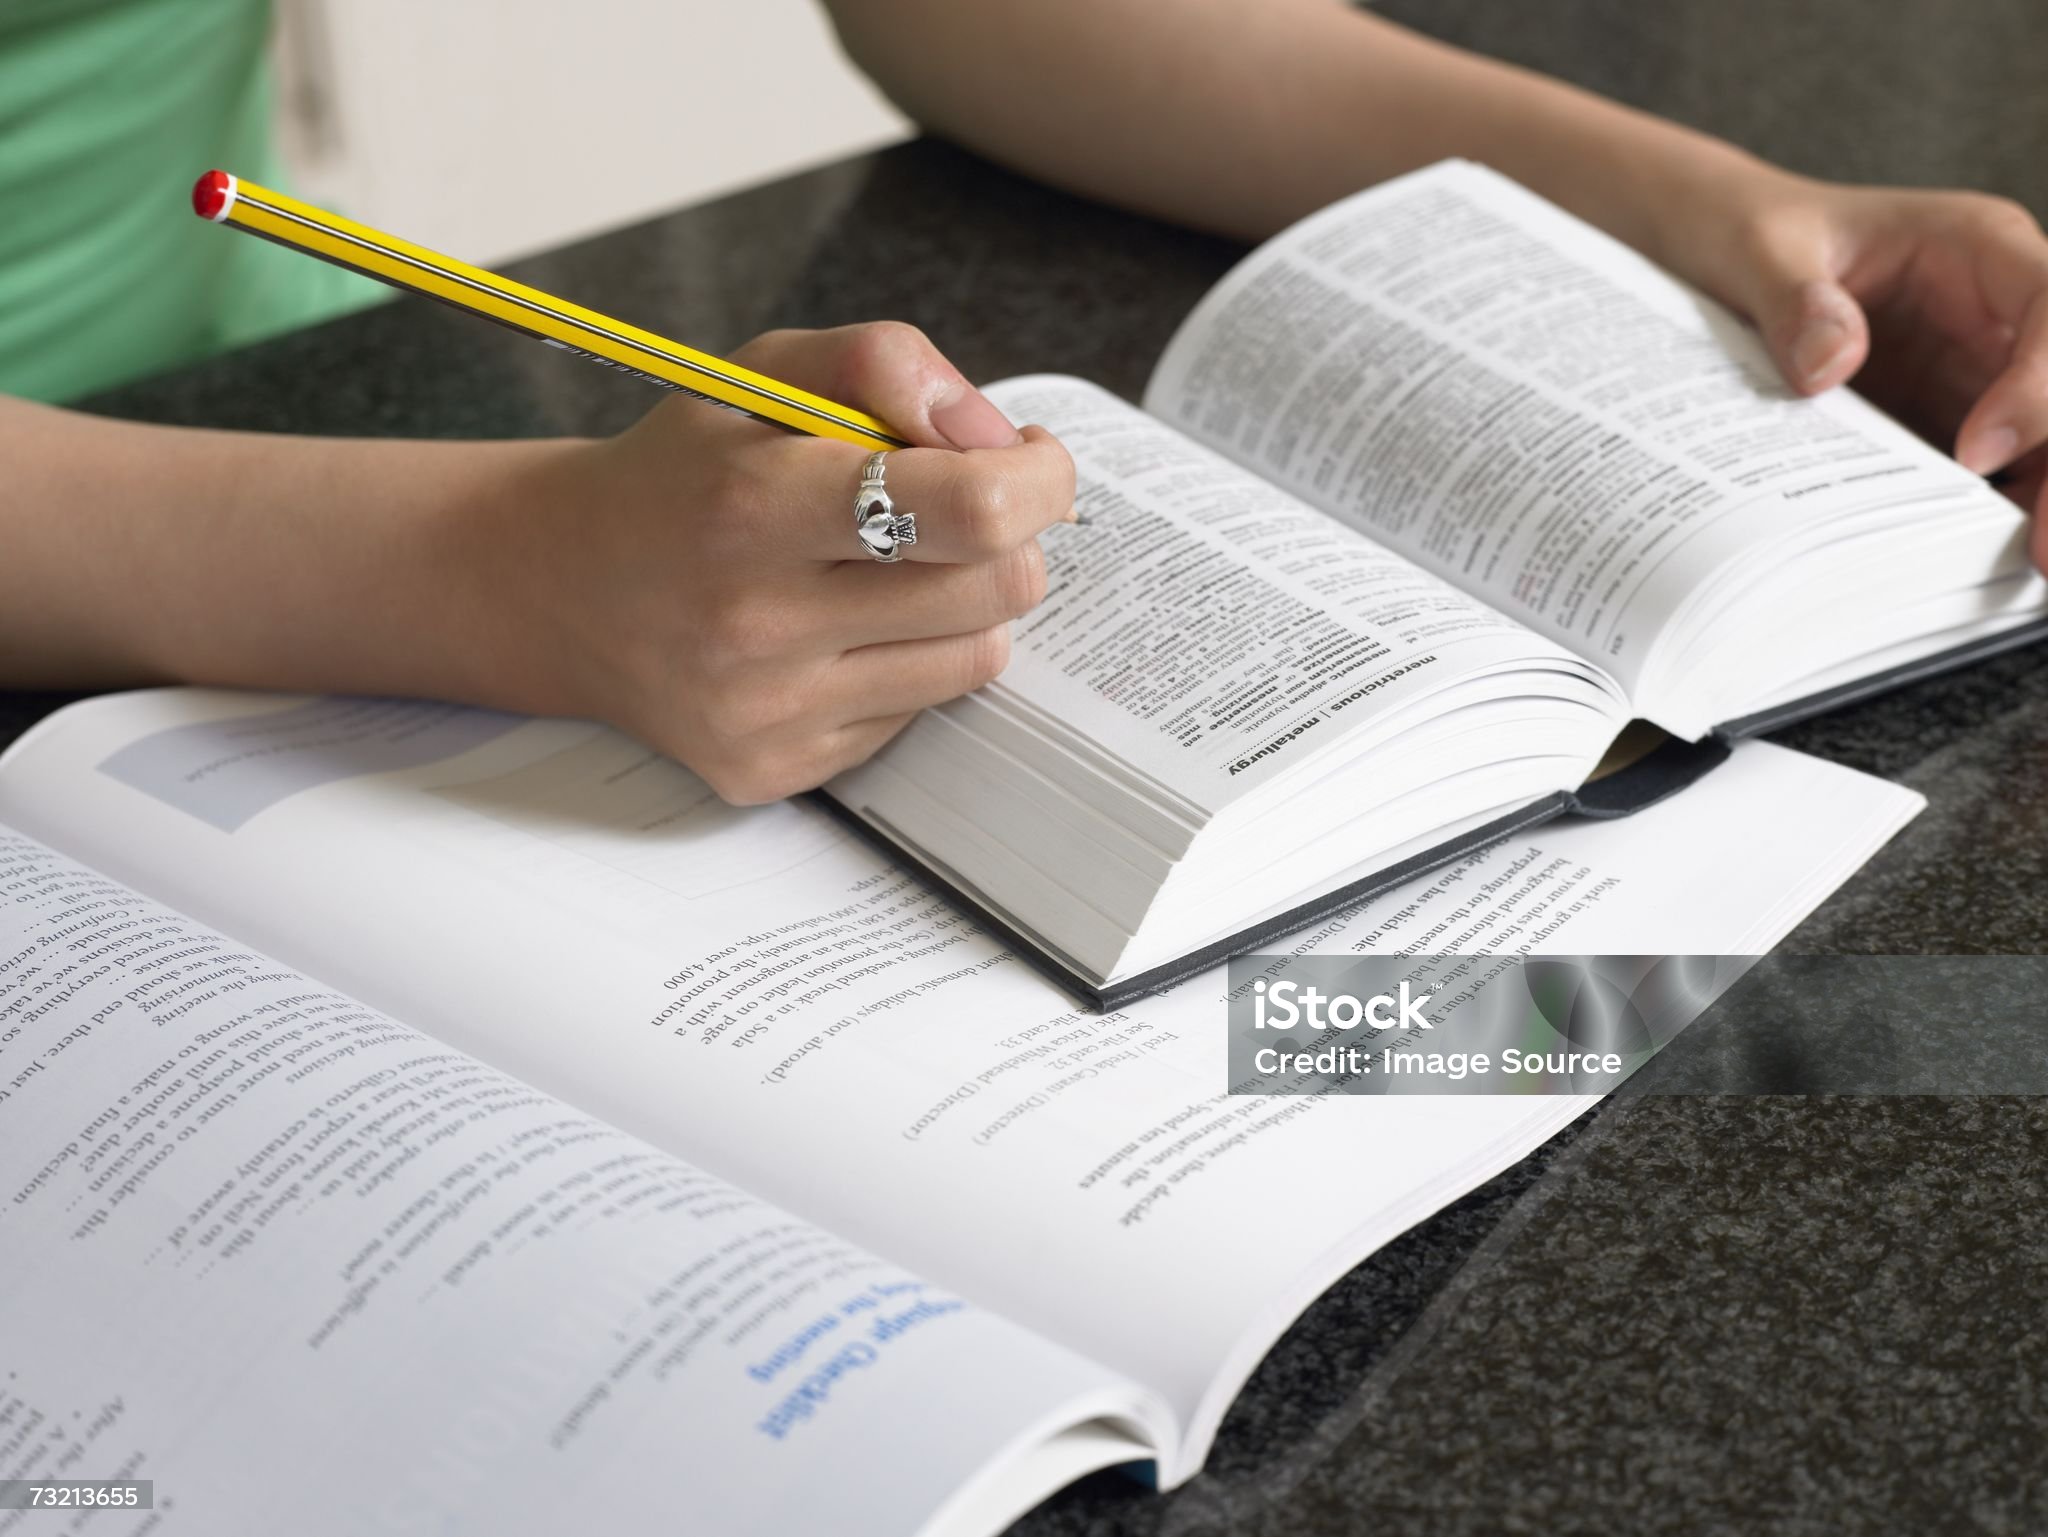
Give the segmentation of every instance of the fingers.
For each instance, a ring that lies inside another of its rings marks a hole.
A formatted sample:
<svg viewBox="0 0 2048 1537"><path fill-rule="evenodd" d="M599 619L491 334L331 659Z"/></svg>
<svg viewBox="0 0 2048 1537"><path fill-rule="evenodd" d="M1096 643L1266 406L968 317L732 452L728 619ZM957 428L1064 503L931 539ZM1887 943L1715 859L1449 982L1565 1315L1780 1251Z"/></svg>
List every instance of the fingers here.
<svg viewBox="0 0 2048 1537"><path fill-rule="evenodd" d="M890 454L885 465L885 483L897 513L915 516L917 541L902 551L910 561L952 564L989 561L1011 553L1055 524L1071 520L1074 503L1074 468L1068 453L1049 432L1036 426L1025 429L1016 446L964 454L914 450ZM851 534L850 516L844 534L830 540L824 553L835 557Z"/></svg>
<svg viewBox="0 0 2048 1537"><path fill-rule="evenodd" d="M1957 435L1956 457L1968 470L1987 475L2004 468L2048 440L2048 251L2044 251L2040 286L2018 323L2008 363L1975 402Z"/></svg>
<svg viewBox="0 0 2048 1537"><path fill-rule="evenodd" d="M1801 394L1815 394L1846 381L1862 366L1871 348L1868 322L1857 299L1839 282L1840 239L1825 207L1805 195L1766 203L1735 224L1727 241L1716 243L1707 285L1752 320L1782 377Z"/></svg>
<svg viewBox="0 0 2048 1537"><path fill-rule="evenodd" d="M1911 298L1911 336L1888 338L1885 371L1923 402L1932 394L1956 397L1966 406L1955 441L1957 459L1983 475L2008 466L2048 440L2048 238L2025 208L2008 200L1961 193L1911 194L1860 192L1856 207L1885 214L1879 224L1889 239L1909 242L1891 257ZM1856 255L1856 241L1842 242L1860 224L1843 225L1809 208L1781 208L1749 232L1727 286L1757 324L1779 368L1796 389L1811 394L1844 382L1860 368L1871 348L1867 316L1838 278L1838 268ZM1900 356L1918 337L1924 354L1916 367ZM1954 375L1953 381L1935 377L1935 363Z"/></svg>
<svg viewBox="0 0 2048 1537"><path fill-rule="evenodd" d="M915 718L915 710L888 717L856 720L783 745L722 756L691 765L722 799L735 806L761 805L813 789L835 775L868 759Z"/></svg>
<svg viewBox="0 0 2048 1537"><path fill-rule="evenodd" d="M841 563L824 572L819 607L824 642L842 651L877 643L935 638L976 632L1005 624L1030 612L1045 596L1047 575L1043 554L1035 541L1028 541L1006 555L974 564L880 566L871 561Z"/></svg>
<svg viewBox="0 0 2048 1537"><path fill-rule="evenodd" d="M1801 394L1815 394L1845 382L1865 361L1871 344L1867 319L1854 297L1834 277L1829 246L1819 226L1803 220L1783 222L1761 229L1736 282L1737 297L1758 330L1784 379Z"/></svg>
<svg viewBox="0 0 2048 1537"><path fill-rule="evenodd" d="M867 760L910 724L920 712L911 711L887 717L852 722L835 732L826 745L825 758L830 767L818 779L819 784L836 774Z"/></svg>
<svg viewBox="0 0 2048 1537"><path fill-rule="evenodd" d="M1030 427L1012 447L959 452L917 448L890 453L885 460L885 485L896 513L914 517L916 540L900 548L906 560L928 564L957 564L989 561L1012 553L1053 524L1072 519L1075 471L1066 450L1044 428ZM780 506L772 528L756 527L756 540L772 540L782 553L819 561L854 561L873 565L860 540L852 514L866 454L842 444L790 437L760 460L755 470Z"/></svg>
<svg viewBox="0 0 2048 1537"><path fill-rule="evenodd" d="M915 517L917 537L887 569L869 558L853 516L867 451L843 442L789 433L682 398L659 407L628 432L593 448L591 512L557 553L572 570L555 586L587 605L597 675L614 696L607 715L686 763L728 801L751 805L811 788L875 750L919 710L975 689L998 673L1008 657L1008 624L1043 598L1047 572L1035 539L1053 523L1072 519L1075 470L1063 447L1041 427L1018 431L911 328L873 325L823 333L773 333L741 351L741 363L869 410L920 445L886 456L886 488L897 514Z"/></svg>
<svg viewBox="0 0 2048 1537"><path fill-rule="evenodd" d="M1994 477L1994 483L2005 496L2031 517L2032 525L2029 534L2030 550L2035 567L2048 572L2048 447L2041 447L2023 456Z"/></svg>
<svg viewBox="0 0 2048 1537"><path fill-rule="evenodd" d="M734 362L877 416L914 446L959 449L999 448L1016 444L1019 434L1003 413L974 388L918 328L897 322L879 322L819 331L785 330L765 333L733 355Z"/></svg>
<svg viewBox="0 0 2048 1537"><path fill-rule="evenodd" d="M1975 279L1981 323L1976 341L2002 363L1963 421L1957 435L1956 458L1978 474L1989 474L2010 465L2048 439L2048 237L2026 209L2006 199L1960 195L1950 235Z"/></svg>
<svg viewBox="0 0 2048 1537"><path fill-rule="evenodd" d="M852 705L848 712L866 716L888 716L917 710L957 698L994 680L1009 662L1009 633L1005 625L978 632L935 639L883 643L848 652L836 665L831 689Z"/></svg>
<svg viewBox="0 0 2048 1537"><path fill-rule="evenodd" d="M727 702L711 740L684 758L724 800L737 805L760 804L808 790L873 753L921 710L968 693L994 679L1008 662L1008 628L1000 626L973 634L871 645L845 654L807 688L758 693Z"/></svg>
<svg viewBox="0 0 2048 1537"><path fill-rule="evenodd" d="M1963 223L1960 238L1971 246L1984 306L1996 320L2018 328L2048 283L2048 237L2025 207L2005 199L1964 194L1969 208L1958 216Z"/></svg>
<svg viewBox="0 0 2048 1537"><path fill-rule="evenodd" d="M1765 309L1764 334L1782 374L1800 394L1817 394L1848 381L1866 361L1870 345L1869 325L1860 305L1842 286L1828 278L1798 279L1788 272L1784 286L1775 290Z"/></svg>

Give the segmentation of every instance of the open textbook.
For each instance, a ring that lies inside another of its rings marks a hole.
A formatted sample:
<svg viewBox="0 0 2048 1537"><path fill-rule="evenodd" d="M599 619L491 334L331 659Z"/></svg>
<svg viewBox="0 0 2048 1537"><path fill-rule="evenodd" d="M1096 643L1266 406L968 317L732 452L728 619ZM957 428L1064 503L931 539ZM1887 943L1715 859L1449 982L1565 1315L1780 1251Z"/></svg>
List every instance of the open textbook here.
<svg viewBox="0 0 2048 1537"><path fill-rule="evenodd" d="M1048 532L1049 598L1015 627L1011 666L993 686L923 716L876 757L828 786L848 812L946 880L1085 997L1112 1004L1311 922L1396 880L1579 804L1590 775L1632 718L1677 738L1645 774L1603 781L1602 812L1629 811L1720 762L1725 740L2041 633L2048 587L2028 566L2023 515L1988 486L1847 390L1794 399L1745 325L1620 244L1480 166L1450 162L1337 203L1271 241L1224 278L1186 319L1152 375L1142 411L1073 378L1017 378L990 391L1015 420L1048 424L1075 455L1083 524Z"/></svg>
<svg viewBox="0 0 2048 1537"><path fill-rule="evenodd" d="M1226 1408L1264 1351L1321 1290L1376 1247L1522 1156L1587 1107L1585 1098L1230 1096L1220 969L1110 1014L1085 1013L945 896L809 802L733 810L687 771L608 730L427 704L158 691L87 701L46 720L0 761L0 1477L152 1479L157 1509L95 1515L93 1532L364 1534L382 1532L992 1533L1061 1485L1105 1464L1144 1463L1167 1486L1198 1471ZM1754 741L1694 787L1626 820L1551 823L1294 939L1295 952L1470 950L1736 955L1765 952L1919 809L1910 791ZM0 1512L0 1533L36 1531L37 1513Z"/></svg>

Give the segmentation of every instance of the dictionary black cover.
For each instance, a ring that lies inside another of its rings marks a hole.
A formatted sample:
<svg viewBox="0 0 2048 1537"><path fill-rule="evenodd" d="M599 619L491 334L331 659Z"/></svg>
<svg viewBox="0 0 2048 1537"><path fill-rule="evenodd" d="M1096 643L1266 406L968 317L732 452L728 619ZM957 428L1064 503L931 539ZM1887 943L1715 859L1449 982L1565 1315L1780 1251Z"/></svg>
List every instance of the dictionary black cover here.
<svg viewBox="0 0 2048 1537"><path fill-rule="evenodd" d="M2048 639L2048 619L2039 619L1907 663L1733 720L1717 727L1714 734L1731 741L1759 736L1862 700Z"/></svg>

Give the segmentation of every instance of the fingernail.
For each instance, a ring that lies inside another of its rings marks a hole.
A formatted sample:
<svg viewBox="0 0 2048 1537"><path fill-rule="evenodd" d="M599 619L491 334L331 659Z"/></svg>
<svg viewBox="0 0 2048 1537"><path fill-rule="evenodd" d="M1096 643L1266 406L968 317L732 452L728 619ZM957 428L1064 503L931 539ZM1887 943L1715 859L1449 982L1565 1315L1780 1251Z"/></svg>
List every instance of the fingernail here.
<svg viewBox="0 0 2048 1537"><path fill-rule="evenodd" d="M1071 524L1077 524L1081 521L1078 506L1070 506L1064 520Z"/></svg>
<svg viewBox="0 0 2048 1537"><path fill-rule="evenodd" d="M1008 447L1022 441L1022 434L993 403L964 380L954 380L932 399L928 414L933 428L953 446L960 449Z"/></svg>
<svg viewBox="0 0 2048 1537"><path fill-rule="evenodd" d="M1849 329L1840 321L1829 316L1808 322L1795 344L1792 357L1793 368L1799 382L1805 385L1811 385L1826 375L1838 362L1850 340Z"/></svg>
<svg viewBox="0 0 2048 1537"><path fill-rule="evenodd" d="M2002 468L2015 456L2018 446L2017 432L2011 427L1999 426L1978 433L1973 442L1959 453L1958 458L1963 467L1975 473L1987 476Z"/></svg>

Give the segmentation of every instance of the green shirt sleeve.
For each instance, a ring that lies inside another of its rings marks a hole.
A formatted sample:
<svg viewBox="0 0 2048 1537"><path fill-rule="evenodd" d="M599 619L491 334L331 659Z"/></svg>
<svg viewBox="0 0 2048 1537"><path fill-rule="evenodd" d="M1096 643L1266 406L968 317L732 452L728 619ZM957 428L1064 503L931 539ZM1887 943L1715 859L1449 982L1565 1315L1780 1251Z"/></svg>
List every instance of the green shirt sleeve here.
<svg viewBox="0 0 2048 1537"><path fill-rule="evenodd" d="M281 185L272 138L268 0L0 0L0 391L60 401L335 314L385 295L380 286L307 257L205 224L190 212L190 185L215 165L264 184Z"/></svg>

